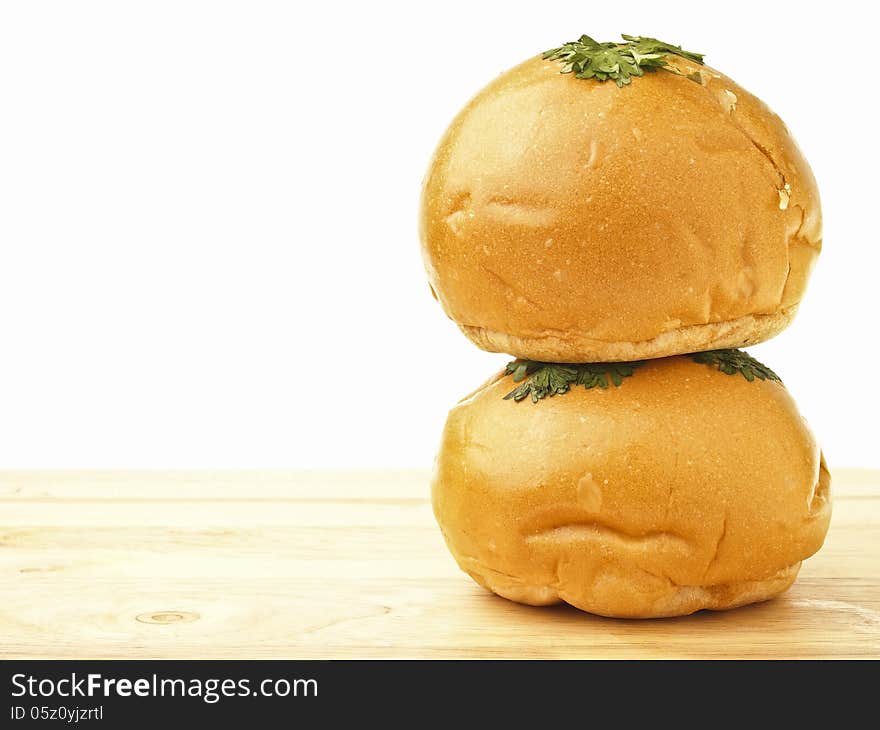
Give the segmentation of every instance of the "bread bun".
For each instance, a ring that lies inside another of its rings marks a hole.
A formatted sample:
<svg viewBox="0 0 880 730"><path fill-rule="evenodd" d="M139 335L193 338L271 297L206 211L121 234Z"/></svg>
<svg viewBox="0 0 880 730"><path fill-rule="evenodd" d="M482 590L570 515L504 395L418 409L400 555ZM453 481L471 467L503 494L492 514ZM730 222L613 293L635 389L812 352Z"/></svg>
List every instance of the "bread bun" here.
<svg viewBox="0 0 880 730"><path fill-rule="evenodd" d="M573 385L569 392L535 402L503 399L516 384L501 374L459 403L449 414L431 483L434 511L450 549L461 568L483 587L514 601L534 605L565 602L589 612L614 617L654 617L684 615L702 609L726 609L771 598L792 585L802 561L820 549L830 520L830 477L816 443L788 392L778 381L745 379L740 373L725 374L715 367L684 356L645 362L617 387L587 389Z"/></svg>
<svg viewBox="0 0 880 730"><path fill-rule="evenodd" d="M794 316L821 245L821 217L818 191L812 172L782 121L758 99L715 70L677 57L674 62L684 73L696 73L699 81L666 72L647 73L624 88L560 73L561 63L537 57L501 75L478 94L453 121L437 149L424 184L420 220L422 249L430 285L445 311L480 348L547 362L589 362L645 359L716 348L737 347L766 340L784 329Z"/></svg>

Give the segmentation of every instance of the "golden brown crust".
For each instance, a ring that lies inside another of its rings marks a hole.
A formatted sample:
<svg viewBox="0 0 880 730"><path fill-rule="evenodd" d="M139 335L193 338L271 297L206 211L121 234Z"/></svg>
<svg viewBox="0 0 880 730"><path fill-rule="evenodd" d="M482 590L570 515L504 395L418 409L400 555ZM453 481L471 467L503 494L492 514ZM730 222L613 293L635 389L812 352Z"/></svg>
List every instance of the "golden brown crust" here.
<svg viewBox="0 0 880 730"><path fill-rule="evenodd" d="M716 71L681 60L683 71L700 70L703 84L665 72L648 73L624 88L559 74L559 63L533 58L499 77L475 97L453 122L437 149L424 185L420 223L423 254L430 282L446 313L482 346L542 360L598 361L619 359L620 348L665 338L666 346L645 358L711 348L714 328L701 326L741 322L742 337L735 344L760 341L777 333L795 311L821 244L821 218L817 186L808 165L781 120L758 99Z"/></svg>
<svg viewBox="0 0 880 730"><path fill-rule="evenodd" d="M802 561L821 547L830 517L830 477L813 438L783 385L770 381L747 381L682 356L646 362L618 388L573 391L535 403L502 400L513 386L510 378L496 378L449 412L432 484L434 510L449 546L461 567L483 586L514 600L536 604L565 601L586 611L611 616L644 617L679 615L704 608L721 609L771 597L790 586Z"/></svg>

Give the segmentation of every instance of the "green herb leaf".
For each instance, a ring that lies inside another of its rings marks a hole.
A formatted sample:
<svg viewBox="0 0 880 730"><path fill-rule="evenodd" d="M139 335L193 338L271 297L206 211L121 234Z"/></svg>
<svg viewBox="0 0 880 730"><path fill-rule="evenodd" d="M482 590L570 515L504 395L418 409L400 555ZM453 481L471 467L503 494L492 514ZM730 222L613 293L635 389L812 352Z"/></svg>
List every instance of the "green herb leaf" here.
<svg viewBox="0 0 880 730"><path fill-rule="evenodd" d="M769 368L753 358L746 352L736 349L722 349L710 351L693 353L690 356L694 361L716 367L720 372L730 375L741 374L747 381L752 382L756 379L776 381L781 383L779 376Z"/></svg>
<svg viewBox="0 0 880 730"><path fill-rule="evenodd" d="M543 55L543 59L556 60L563 62L561 73L574 73L577 78L584 79L594 78L599 81L614 80L619 87L629 84L633 76L643 76L645 71L663 70L696 80L692 74L684 74L670 64L668 58L678 56L699 64L703 64L703 54L686 51L680 47L652 38L622 34L624 43L605 42L601 43L586 35L582 35L578 40L547 51Z"/></svg>
<svg viewBox="0 0 880 730"><path fill-rule="evenodd" d="M503 398L518 402L530 396L532 401L536 403L543 398L568 392L572 386L582 386L587 389L596 388L607 389L609 380L616 387L621 385L624 377L630 377L640 362L627 362L584 364L560 364L517 359L506 366L505 374L512 375L513 382L522 383Z"/></svg>

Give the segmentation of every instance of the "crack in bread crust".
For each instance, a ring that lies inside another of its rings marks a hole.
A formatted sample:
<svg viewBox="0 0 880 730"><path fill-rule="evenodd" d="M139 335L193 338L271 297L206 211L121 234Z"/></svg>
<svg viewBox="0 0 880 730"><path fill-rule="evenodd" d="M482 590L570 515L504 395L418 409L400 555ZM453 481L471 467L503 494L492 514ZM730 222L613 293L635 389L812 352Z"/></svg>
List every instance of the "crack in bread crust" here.
<svg viewBox="0 0 880 730"><path fill-rule="evenodd" d="M562 523L536 529L525 536L526 543L533 540L547 538L552 539L602 536L607 539L614 539L622 543L637 544L647 546L654 546L661 541L675 542L687 546L688 542L686 538L670 530L641 533L631 533L619 527L614 527L597 519L587 521Z"/></svg>
<svg viewBox="0 0 880 730"><path fill-rule="evenodd" d="M606 342L581 333L535 333L516 335L475 326L459 325L464 334L479 347L487 351L507 353L522 358L541 361L564 362L585 362L630 361L659 358L685 353L724 348L748 346L771 338L787 327L796 314L797 304L774 313L750 315L727 321L685 326L659 335L647 340L632 342Z"/></svg>
<svg viewBox="0 0 880 730"><path fill-rule="evenodd" d="M702 610L723 611L771 599L786 591L794 583L801 565L799 561L763 579L704 585L679 584L667 576L661 576L643 571L657 579L663 587L649 599L642 596L628 596L622 603L620 594L617 601L609 602L597 595L591 586L574 586L559 576L551 585L534 582L490 568L474 558L467 556L456 556L461 568L486 590L514 602L535 606L543 606L563 602L593 614L614 618L662 618L687 615ZM600 580L594 578L593 584L601 584Z"/></svg>

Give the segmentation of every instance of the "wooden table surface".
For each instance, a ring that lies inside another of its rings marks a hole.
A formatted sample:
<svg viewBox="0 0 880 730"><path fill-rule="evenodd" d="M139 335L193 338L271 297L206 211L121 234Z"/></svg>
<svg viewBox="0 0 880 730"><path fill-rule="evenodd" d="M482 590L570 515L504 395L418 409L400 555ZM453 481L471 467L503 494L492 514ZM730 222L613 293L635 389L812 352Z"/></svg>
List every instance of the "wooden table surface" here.
<svg viewBox="0 0 880 730"><path fill-rule="evenodd" d="M834 518L825 548L805 564L794 587L778 600L725 613L702 612L686 618L640 621L604 619L567 607L529 608L487 594L456 568L432 519L425 472L5 472L0 482L0 658L231 658L680 657L880 657L880 472L845 470L834 473Z"/></svg>

